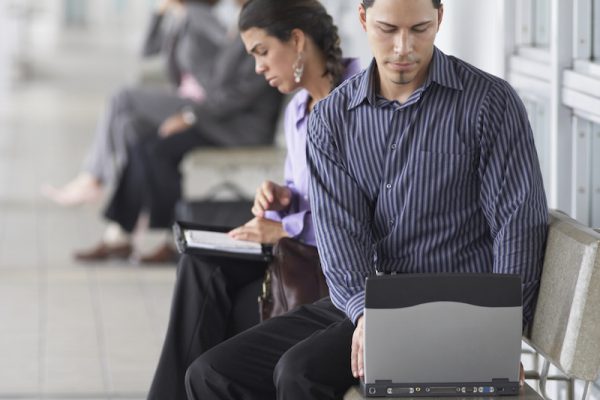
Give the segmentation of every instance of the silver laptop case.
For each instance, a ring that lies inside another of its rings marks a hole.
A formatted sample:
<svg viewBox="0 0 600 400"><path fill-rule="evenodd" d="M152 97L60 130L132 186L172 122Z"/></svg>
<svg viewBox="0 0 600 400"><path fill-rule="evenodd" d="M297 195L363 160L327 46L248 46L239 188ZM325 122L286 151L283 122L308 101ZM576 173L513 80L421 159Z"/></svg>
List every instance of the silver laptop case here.
<svg viewBox="0 0 600 400"><path fill-rule="evenodd" d="M365 321L365 376L362 384L365 396L375 397L460 396L513 395L517 393L522 329L522 302L521 279L518 275L484 274L398 274L369 277L366 282Z"/></svg>

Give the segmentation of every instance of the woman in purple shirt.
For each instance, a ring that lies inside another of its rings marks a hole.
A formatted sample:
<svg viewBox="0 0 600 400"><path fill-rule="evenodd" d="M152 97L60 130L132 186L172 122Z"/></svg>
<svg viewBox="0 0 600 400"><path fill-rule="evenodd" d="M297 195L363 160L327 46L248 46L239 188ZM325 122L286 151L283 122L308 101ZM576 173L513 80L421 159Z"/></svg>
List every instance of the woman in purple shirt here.
<svg viewBox="0 0 600 400"><path fill-rule="evenodd" d="M308 199L308 173L305 150L308 118L314 104L325 96L344 79L359 71L358 60L342 60L336 25L318 0L299 0L273 1L251 0L252 7L245 7L240 18L240 30L247 51L255 57L257 73L264 75L269 84L283 93L292 93L300 88L287 107L284 124L288 152L285 167L285 185L267 181L258 187L252 211L256 218L230 232L232 238L273 244L283 237L292 237L307 244L316 245ZM184 379L187 368L200 355L222 341L259 322L257 299L267 263L243 261L232 259L183 255L180 259L168 330L148 399L186 399Z"/></svg>

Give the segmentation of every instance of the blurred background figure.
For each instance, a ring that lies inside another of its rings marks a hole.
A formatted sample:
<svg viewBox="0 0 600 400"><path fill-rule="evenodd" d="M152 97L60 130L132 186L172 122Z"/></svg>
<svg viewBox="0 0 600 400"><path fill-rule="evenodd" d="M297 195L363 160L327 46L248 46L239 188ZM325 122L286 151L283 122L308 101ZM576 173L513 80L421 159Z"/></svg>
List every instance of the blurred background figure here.
<svg viewBox="0 0 600 400"><path fill-rule="evenodd" d="M212 7L220 0L163 0L152 16L143 47L143 55L147 57L161 53L166 60L168 77L173 87L162 89L138 87L120 89L112 97L103 116L99 121L94 139L82 169L76 177L60 188L48 185L42 186L42 193L59 205L71 206L98 200L106 187L118 181L121 172L127 161L128 147L142 136L156 134L152 126L157 126L174 113L203 101L205 97L205 88L210 78L215 57L226 41L226 30L212 12Z"/></svg>
<svg viewBox="0 0 600 400"><path fill-rule="evenodd" d="M196 35L191 35L188 46L190 58L197 64L210 62L210 68L205 68L210 75L210 79L199 78L187 72L175 74L179 77L179 96L152 93L140 95L140 113L126 112L126 126L134 132L135 140L128 140L131 132L125 132L124 149L127 155L120 174L115 178L115 189L110 196L104 215L109 223L99 243L88 249L76 252L75 257L83 261L99 261L114 258L128 258L134 252L132 234L136 228L170 229L174 221L175 205L181 197L181 175L179 171L179 164L186 153L197 147L218 147L264 145L273 143L282 98L279 92L255 74L252 58L248 55L237 33L232 33L213 57L207 57L208 51L196 53L194 42ZM140 256L136 253L136 259L144 263L161 263L173 261L176 255L172 238L168 235L166 241L149 254ZM201 21L209 16L194 16L194 22L188 22L187 26L199 24L205 29L211 25ZM116 122L115 127L123 126L122 122Z"/></svg>

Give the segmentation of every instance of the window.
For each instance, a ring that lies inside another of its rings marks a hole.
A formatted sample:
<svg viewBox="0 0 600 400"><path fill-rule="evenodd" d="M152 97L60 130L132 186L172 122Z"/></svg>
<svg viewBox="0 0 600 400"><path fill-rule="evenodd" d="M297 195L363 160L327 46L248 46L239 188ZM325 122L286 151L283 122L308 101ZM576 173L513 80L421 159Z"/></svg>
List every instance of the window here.
<svg viewBox="0 0 600 400"><path fill-rule="evenodd" d="M551 18L551 2L547 0L519 0L517 3L516 16L517 22L516 26L517 30L516 35L517 45L520 47L531 47L548 50L550 46Z"/></svg>
<svg viewBox="0 0 600 400"><path fill-rule="evenodd" d="M573 33L575 38L574 43L574 53L575 63L574 68L577 72L588 75L593 75L600 78L600 22L600 0L581 0L576 3L574 10L575 14L574 27Z"/></svg>
<svg viewBox="0 0 600 400"><path fill-rule="evenodd" d="M532 31L533 35L532 46L548 49L550 45L550 27L551 23L550 16L550 10L551 2L547 0L534 0L532 6L533 10L533 27Z"/></svg>
<svg viewBox="0 0 600 400"><path fill-rule="evenodd" d="M594 0L592 7L593 9L592 16L593 14L592 27L592 33L593 31L592 40L592 60L596 63L600 63L600 0Z"/></svg>
<svg viewBox="0 0 600 400"><path fill-rule="evenodd" d="M551 25L551 2L547 0L519 0L514 3L515 8L510 11L515 12L514 25L514 41L507 66L507 76L510 83L515 87L527 110L533 133L541 170L547 195L549 200L556 189L552 179L552 163L551 120L552 80L553 76L550 59ZM555 207L556 202L550 202Z"/></svg>
<svg viewBox="0 0 600 400"><path fill-rule="evenodd" d="M550 147L548 131L549 120L547 116L548 107L546 101L524 93L519 93L520 97L522 98L529 117L531 127L533 132L535 144L538 156L543 179L545 187L548 187L550 180Z"/></svg>
<svg viewBox="0 0 600 400"><path fill-rule="evenodd" d="M594 227L600 227L600 122L594 122L584 118L577 116L574 119L574 168L573 172L574 190L573 189L574 197L573 201L575 212L574 217L584 224Z"/></svg>

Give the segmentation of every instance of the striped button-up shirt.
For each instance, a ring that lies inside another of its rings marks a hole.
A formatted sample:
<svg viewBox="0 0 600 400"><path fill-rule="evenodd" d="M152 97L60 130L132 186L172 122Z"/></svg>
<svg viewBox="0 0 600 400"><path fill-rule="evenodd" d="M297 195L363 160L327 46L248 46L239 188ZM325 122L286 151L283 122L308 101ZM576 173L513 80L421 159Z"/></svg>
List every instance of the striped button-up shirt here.
<svg viewBox="0 0 600 400"><path fill-rule="evenodd" d="M318 247L333 303L355 322L363 312L365 277L380 272L416 273L447 272L486 272L520 274L522 278L524 323L530 320L539 283L547 226L547 207L539 165L526 112L518 96L509 84L435 48L426 82L402 104L382 98L376 91L377 67L373 60L370 67L338 87L331 95L316 105L309 122L308 159L311 176L310 196Z"/></svg>

